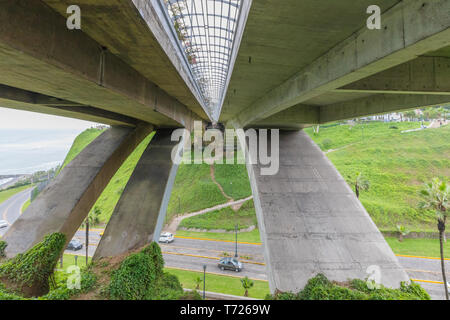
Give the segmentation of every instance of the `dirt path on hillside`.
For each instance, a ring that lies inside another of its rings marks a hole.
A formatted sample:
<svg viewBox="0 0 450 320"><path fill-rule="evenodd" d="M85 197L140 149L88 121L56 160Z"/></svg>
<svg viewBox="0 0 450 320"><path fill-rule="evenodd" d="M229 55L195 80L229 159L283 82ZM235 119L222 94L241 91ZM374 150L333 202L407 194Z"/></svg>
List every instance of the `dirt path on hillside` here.
<svg viewBox="0 0 450 320"><path fill-rule="evenodd" d="M224 191L222 186L216 181L215 176L215 169L214 165L210 165L210 174L212 181L216 184L223 195L223 196L229 200L229 202L234 201L234 199L226 194Z"/></svg>
<svg viewBox="0 0 450 320"><path fill-rule="evenodd" d="M249 196L249 197L235 201L230 201L223 204L218 205L195 212L183 214L184 215L175 216L172 220L169 225L164 226L164 231L169 232L174 234L176 231L179 225L184 219L198 215L222 209L228 207L233 206L233 209L237 207L239 208L247 201L253 198L253 196Z"/></svg>

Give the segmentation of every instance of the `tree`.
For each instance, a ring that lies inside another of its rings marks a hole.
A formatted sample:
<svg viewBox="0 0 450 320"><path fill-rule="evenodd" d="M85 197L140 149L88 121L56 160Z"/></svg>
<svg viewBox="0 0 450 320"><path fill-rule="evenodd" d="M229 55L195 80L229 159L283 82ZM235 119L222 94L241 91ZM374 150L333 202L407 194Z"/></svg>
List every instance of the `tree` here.
<svg viewBox="0 0 450 320"><path fill-rule="evenodd" d="M399 242L401 242L403 241L403 237L409 234L410 232L406 227L401 225L397 225L397 227L396 225L397 231L399 235Z"/></svg>
<svg viewBox="0 0 450 320"><path fill-rule="evenodd" d="M355 192L358 199L361 191L365 191L369 190L370 184L369 180L364 177L361 172L358 172L354 181ZM351 179L352 179L350 176L348 177Z"/></svg>
<svg viewBox="0 0 450 320"><path fill-rule="evenodd" d="M421 190L420 193L424 200L420 204L421 209L430 209L434 211L436 216L439 235L440 245L441 265L442 273L444 284L446 299L449 300L448 288L446 279L443 246L443 240L445 233L445 228L446 222L449 206L449 202L450 186L446 182L442 181L438 178L434 178L431 183L425 184L424 189Z"/></svg>
<svg viewBox="0 0 450 320"><path fill-rule="evenodd" d="M242 285L245 290L244 296L247 297L248 297L248 290L253 287L254 283L253 281L248 278L248 276L247 276L241 279L241 281Z"/></svg>
<svg viewBox="0 0 450 320"><path fill-rule="evenodd" d="M196 290L199 290L200 286L203 281L200 277L196 277L194 280L196 285Z"/></svg>

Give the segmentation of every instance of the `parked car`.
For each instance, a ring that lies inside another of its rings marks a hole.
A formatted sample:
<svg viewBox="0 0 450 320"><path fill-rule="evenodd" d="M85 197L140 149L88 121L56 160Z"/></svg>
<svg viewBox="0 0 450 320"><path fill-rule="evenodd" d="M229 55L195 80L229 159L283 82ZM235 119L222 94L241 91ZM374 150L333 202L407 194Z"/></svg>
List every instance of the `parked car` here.
<svg viewBox="0 0 450 320"><path fill-rule="evenodd" d="M174 235L170 233L166 232L160 235L159 242L166 243L170 243L174 241Z"/></svg>
<svg viewBox="0 0 450 320"><path fill-rule="evenodd" d="M68 250L77 251L82 249L83 247L83 243L76 239L72 239L69 243L67 247Z"/></svg>
<svg viewBox="0 0 450 320"><path fill-rule="evenodd" d="M218 267L222 270L230 270L234 271L239 272L243 269L242 263L235 258L234 258L226 257L228 258L223 258L219 260Z"/></svg>
<svg viewBox="0 0 450 320"><path fill-rule="evenodd" d="M9 226L8 222L4 220L0 220L0 229L5 228Z"/></svg>

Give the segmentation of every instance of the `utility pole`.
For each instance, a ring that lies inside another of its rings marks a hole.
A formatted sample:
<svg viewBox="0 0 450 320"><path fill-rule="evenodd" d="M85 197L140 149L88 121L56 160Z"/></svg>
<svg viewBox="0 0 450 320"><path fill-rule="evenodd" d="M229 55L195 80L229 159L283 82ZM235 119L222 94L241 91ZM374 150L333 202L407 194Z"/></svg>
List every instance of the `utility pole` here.
<svg viewBox="0 0 450 320"><path fill-rule="evenodd" d="M89 239L89 214L88 217L86 219L86 267L88 264L88 255Z"/></svg>
<svg viewBox="0 0 450 320"><path fill-rule="evenodd" d="M207 267L205 263L203 266L204 275L203 286L203 300L205 300L206 294L205 296L206 285L205 280L206 282L206 267Z"/></svg>
<svg viewBox="0 0 450 320"><path fill-rule="evenodd" d="M237 238L238 228L238 224L236 224L235 227L235 258L238 258L237 243Z"/></svg>

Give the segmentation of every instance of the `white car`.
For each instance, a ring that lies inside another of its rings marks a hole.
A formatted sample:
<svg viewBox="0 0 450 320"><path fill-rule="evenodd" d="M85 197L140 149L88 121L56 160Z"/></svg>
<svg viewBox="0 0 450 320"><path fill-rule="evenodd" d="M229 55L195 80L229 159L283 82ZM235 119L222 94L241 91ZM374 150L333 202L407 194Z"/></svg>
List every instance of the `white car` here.
<svg viewBox="0 0 450 320"><path fill-rule="evenodd" d="M4 220L0 220L0 229L5 228L9 226L9 223L8 222Z"/></svg>
<svg viewBox="0 0 450 320"><path fill-rule="evenodd" d="M160 235L159 242L166 243L170 243L174 241L174 235L170 233L166 232Z"/></svg>

